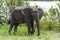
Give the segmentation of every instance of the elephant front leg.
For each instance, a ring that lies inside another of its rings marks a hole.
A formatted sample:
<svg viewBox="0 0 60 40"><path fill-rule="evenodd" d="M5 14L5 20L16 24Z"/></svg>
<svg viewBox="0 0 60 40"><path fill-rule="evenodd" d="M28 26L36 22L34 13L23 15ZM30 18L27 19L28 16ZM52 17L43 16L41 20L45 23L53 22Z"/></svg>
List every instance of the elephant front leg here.
<svg viewBox="0 0 60 40"><path fill-rule="evenodd" d="M32 19L31 22L31 29L32 29L31 33L32 35L35 31L34 25L34 21Z"/></svg>
<svg viewBox="0 0 60 40"><path fill-rule="evenodd" d="M38 34L37 33L38 37L40 35L40 31L39 22L37 22L37 26Z"/></svg>
<svg viewBox="0 0 60 40"><path fill-rule="evenodd" d="M27 23L28 34L31 35L31 21L29 19L25 19L26 25Z"/></svg>
<svg viewBox="0 0 60 40"><path fill-rule="evenodd" d="M31 28L32 27L28 26L28 34L31 35Z"/></svg>

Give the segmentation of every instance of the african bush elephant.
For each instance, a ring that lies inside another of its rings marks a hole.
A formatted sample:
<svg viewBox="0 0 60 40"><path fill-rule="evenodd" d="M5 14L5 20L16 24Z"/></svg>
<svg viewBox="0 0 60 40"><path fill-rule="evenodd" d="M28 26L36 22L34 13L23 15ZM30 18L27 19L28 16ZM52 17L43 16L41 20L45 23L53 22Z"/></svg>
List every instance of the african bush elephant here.
<svg viewBox="0 0 60 40"><path fill-rule="evenodd" d="M35 20L37 24L38 34L39 36L40 32L39 28L40 30L39 25L39 18L43 17L42 16L38 14L41 10L39 8L38 11L35 11L31 8L27 8L17 7L17 9L16 7L11 15L10 24L9 33L10 33L14 25L14 32L18 31L17 30L17 26L22 23L26 23L27 25L28 30L28 34L33 34L35 31L33 23L34 19ZM42 14L42 13L41 12L41 14Z"/></svg>

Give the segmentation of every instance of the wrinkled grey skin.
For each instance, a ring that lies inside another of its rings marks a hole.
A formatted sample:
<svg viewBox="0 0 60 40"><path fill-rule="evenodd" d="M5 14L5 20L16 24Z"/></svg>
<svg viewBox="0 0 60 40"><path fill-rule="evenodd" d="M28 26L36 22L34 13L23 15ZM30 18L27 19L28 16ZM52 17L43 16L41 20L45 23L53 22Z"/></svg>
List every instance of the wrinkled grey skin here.
<svg viewBox="0 0 60 40"><path fill-rule="evenodd" d="M14 34L17 30L17 26L22 23L26 23L27 25L28 30L28 34L33 34L35 31L33 23L34 19L35 20L37 25L38 35L40 34L40 30L39 26L40 28L39 23L39 18L40 20L43 15L43 11L41 9L37 9L37 11L36 11L31 8L20 8L22 9L18 8L16 10L16 7L11 15L11 18L9 22L10 22L10 24L9 33L10 33L14 25ZM23 9L23 13L22 11Z"/></svg>

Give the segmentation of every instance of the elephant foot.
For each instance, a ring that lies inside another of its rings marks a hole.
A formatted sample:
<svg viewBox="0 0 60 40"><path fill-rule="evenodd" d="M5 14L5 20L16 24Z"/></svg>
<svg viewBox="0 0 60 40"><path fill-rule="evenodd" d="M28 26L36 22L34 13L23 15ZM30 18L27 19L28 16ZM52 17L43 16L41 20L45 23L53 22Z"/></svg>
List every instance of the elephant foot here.
<svg viewBox="0 0 60 40"><path fill-rule="evenodd" d="M41 34L39 33L36 35L39 36Z"/></svg>
<svg viewBox="0 0 60 40"><path fill-rule="evenodd" d="M8 32L9 35L11 35L11 32Z"/></svg>
<svg viewBox="0 0 60 40"><path fill-rule="evenodd" d="M31 32L28 32L28 35L31 36L32 35Z"/></svg>
<svg viewBox="0 0 60 40"><path fill-rule="evenodd" d="M14 35L16 35L16 32L13 32Z"/></svg>
<svg viewBox="0 0 60 40"><path fill-rule="evenodd" d="M28 36L31 36L31 34L28 34Z"/></svg>
<svg viewBox="0 0 60 40"><path fill-rule="evenodd" d="M30 32L32 33L30 34L34 34L35 30Z"/></svg>

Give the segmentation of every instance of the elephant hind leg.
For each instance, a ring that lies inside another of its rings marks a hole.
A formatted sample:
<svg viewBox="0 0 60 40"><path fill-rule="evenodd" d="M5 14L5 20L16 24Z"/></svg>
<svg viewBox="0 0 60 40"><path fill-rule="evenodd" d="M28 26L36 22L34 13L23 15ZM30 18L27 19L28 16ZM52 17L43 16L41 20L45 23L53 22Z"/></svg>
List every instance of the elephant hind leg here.
<svg viewBox="0 0 60 40"><path fill-rule="evenodd" d="M10 25L9 31L8 29L9 34L10 34L14 25L12 22Z"/></svg>
<svg viewBox="0 0 60 40"><path fill-rule="evenodd" d="M16 23L14 29L14 35L15 35L17 31L18 23Z"/></svg>

